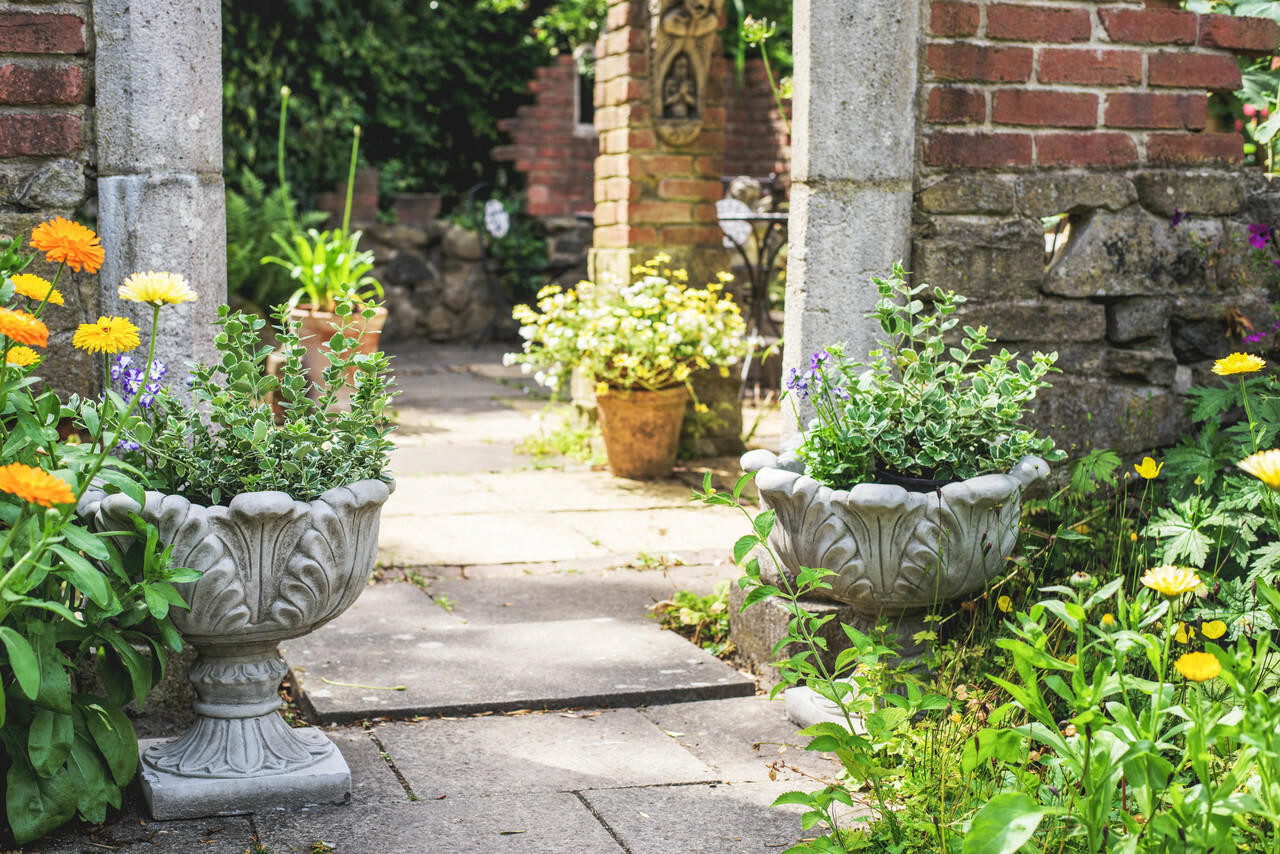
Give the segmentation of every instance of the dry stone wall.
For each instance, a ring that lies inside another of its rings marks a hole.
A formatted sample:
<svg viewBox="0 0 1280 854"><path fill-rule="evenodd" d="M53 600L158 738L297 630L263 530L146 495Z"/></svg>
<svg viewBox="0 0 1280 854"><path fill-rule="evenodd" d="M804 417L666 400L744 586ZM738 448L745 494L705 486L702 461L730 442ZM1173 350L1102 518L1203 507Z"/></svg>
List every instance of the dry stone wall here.
<svg viewBox="0 0 1280 854"><path fill-rule="evenodd" d="M1247 226L1256 222L1280 223L1280 194L1257 172L1243 169L1242 138L1208 128L1208 92L1239 89L1241 79L1235 56L1271 53L1280 45L1280 28L1268 21L1113 2L1006 3L935 0L927 5L920 57L919 112L923 121L917 153L912 265L917 280L955 289L971 300L961 312L964 324L984 324L1010 350L1057 350L1063 373L1037 407L1036 420L1071 444L1138 449L1172 442L1185 426L1182 394L1191 384L1208 381L1211 361L1239 345L1240 318L1270 330L1274 266L1255 263ZM1056 245L1041 219L1067 214Z"/></svg>

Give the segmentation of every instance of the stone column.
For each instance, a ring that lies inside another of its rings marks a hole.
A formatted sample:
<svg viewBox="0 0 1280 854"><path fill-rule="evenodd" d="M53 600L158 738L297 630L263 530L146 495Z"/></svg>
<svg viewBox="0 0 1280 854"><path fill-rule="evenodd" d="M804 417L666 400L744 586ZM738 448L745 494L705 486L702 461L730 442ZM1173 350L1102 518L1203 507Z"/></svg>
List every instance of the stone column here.
<svg viewBox="0 0 1280 854"><path fill-rule="evenodd" d="M692 285L713 281L716 271L728 270L731 258L723 245L714 204L720 197L724 154L723 58L718 35L722 0L611 0L606 34L597 42L595 124L601 148L595 166L595 228L590 260L590 276L612 275L627 281L631 267L662 250L673 257L674 265L687 268Z"/></svg>
<svg viewBox="0 0 1280 854"><path fill-rule="evenodd" d="M115 294L120 282L132 272L152 270L182 273L199 294L198 301L164 309L156 354L170 366L173 388L179 389L189 363L214 360L212 320L226 296L225 196L222 175L221 102L221 9L217 0L95 0L94 15L97 46L95 70L99 213L99 229L106 256L100 275L103 313L128 315L149 335L150 308L120 301Z"/></svg>
<svg viewBox="0 0 1280 854"><path fill-rule="evenodd" d="M789 266L785 316L784 381L791 368L807 365L810 354L831 343L843 343L851 357L862 358L873 343L878 327L863 316L874 307L876 294L869 277L888 273L896 261L909 261L916 130L915 109L920 4L898 0L865 0L854 8L844 0L794 0L794 98Z"/></svg>

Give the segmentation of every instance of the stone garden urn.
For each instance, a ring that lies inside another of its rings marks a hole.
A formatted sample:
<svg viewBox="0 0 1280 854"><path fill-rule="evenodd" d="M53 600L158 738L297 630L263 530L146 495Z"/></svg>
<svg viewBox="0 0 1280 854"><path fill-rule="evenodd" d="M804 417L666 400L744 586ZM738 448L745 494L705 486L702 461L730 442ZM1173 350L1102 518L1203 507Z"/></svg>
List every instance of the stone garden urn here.
<svg viewBox="0 0 1280 854"><path fill-rule="evenodd" d="M236 495L227 506L200 506L180 496L148 492L144 508L125 495L88 490L77 509L98 530L130 529L129 516L135 512L157 527L176 564L203 572L197 581L176 585L191 610L171 609L173 623L199 654L188 675L197 693L195 726L175 741L143 743L140 772L145 800L155 819L189 818L258 810L274 806L345 802L350 796L350 770L335 745L316 728L292 728L280 717L278 687L287 667L276 646L281 641L302 636L342 614L362 592L376 558L380 511L395 485L379 480L365 480L329 490L309 503L272 490Z"/></svg>
<svg viewBox="0 0 1280 854"><path fill-rule="evenodd" d="M908 661L922 650L911 639L928 625L922 619L943 603L979 592L1003 570L1018 536L1022 494L1028 487L1049 474L1048 464L1038 457L1026 456L1007 474L989 474L946 484L931 492L911 492L898 485L864 483L847 490L834 490L803 474L804 464L793 452L779 456L760 449L742 456L742 469L753 472L763 505L777 514L769 543L790 579L803 567L832 569L829 590L816 590L814 596L849 607L864 630L883 620L898 637L903 658ZM788 711L798 723L813 723L826 717L798 720L793 706L828 703L807 689L788 690Z"/></svg>

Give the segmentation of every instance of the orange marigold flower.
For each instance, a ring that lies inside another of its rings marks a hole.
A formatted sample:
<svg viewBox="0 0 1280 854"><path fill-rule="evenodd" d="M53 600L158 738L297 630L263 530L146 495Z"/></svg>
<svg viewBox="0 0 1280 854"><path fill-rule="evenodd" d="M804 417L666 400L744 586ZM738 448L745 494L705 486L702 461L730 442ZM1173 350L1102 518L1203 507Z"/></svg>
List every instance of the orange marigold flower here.
<svg viewBox="0 0 1280 854"><path fill-rule="evenodd" d="M14 365L20 367L28 367L38 362L41 357L35 351L28 347L19 345L10 347L5 358L7 364Z"/></svg>
<svg viewBox="0 0 1280 854"><path fill-rule="evenodd" d="M45 253L47 260L53 263L65 262L72 270L94 273L101 268L104 258L104 251L96 234L89 228L61 217L37 225L33 230L30 243L35 248Z"/></svg>
<svg viewBox="0 0 1280 854"><path fill-rule="evenodd" d="M77 499L69 485L59 478L41 469L17 462L0 467L0 490L14 495L28 502L50 507L54 504L64 504L73 502Z"/></svg>
<svg viewBox="0 0 1280 854"><path fill-rule="evenodd" d="M33 346L47 346L48 328L42 321L27 312L0 307L0 334L18 343Z"/></svg>
<svg viewBox="0 0 1280 854"><path fill-rule="evenodd" d="M51 283L39 276L25 273L15 275L11 277L16 293L29 298L38 302L44 302L47 294L49 304L64 305L64 299L61 293L52 287Z"/></svg>
<svg viewBox="0 0 1280 854"><path fill-rule="evenodd" d="M138 347L140 343L139 330L128 318L100 316L97 322L80 324L73 336L73 346L92 353L108 353L115 354L128 351Z"/></svg>

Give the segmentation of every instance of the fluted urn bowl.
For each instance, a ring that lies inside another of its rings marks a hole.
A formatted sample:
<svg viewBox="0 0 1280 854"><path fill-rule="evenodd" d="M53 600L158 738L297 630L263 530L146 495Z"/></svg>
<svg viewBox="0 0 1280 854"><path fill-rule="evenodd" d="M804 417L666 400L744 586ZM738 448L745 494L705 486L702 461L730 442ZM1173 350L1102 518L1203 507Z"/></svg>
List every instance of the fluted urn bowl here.
<svg viewBox="0 0 1280 854"><path fill-rule="evenodd" d="M1026 456L1007 474L990 474L950 483L928 493L911 492L898 485L864 483L847 490L832 489L803 474L803 462L792 453L779 457L759 449L742 456L742 469L756 472L755 479L763 504L777 514L769 543L792 579L802 567L829 569L837 574L827 579L832 588L814 590L813 596L850 606L857 614L871 618L909 615L979 591L1001 571L1017 540L1023 491L1049 473L1047 462L1037 457Z"/></svg>
<svg viewBox="0 0 1280 854"><path fill-rule="evenodd" d="M131 529L130 516L136 513L158 528L161 543L172 548L173 564L203 572L197 581L176 585L190 610L171 609L173 623L199 654L188 675L197 693L195 726L177 740L149 747L142 755L144 792L156 818L209 815L273 803L334 799L336 774L349 793L349 773L336 748L318 729L291 729L279 715L278 685L287 668L276 646L280 641L302 636L342 614L360 595L376 559L380 512L395 485L372 478L329 490L312 501L299 501L282 492L266 491L236 495L227 506L202 506L177 495L147 492L143 508L127 496L90 489L81 499L77 512L98 530ZM197 780L221 781L224 785L188 785Z"/></svg>

